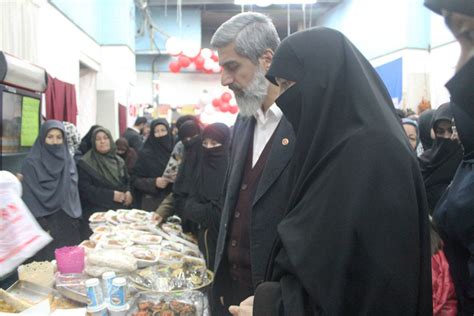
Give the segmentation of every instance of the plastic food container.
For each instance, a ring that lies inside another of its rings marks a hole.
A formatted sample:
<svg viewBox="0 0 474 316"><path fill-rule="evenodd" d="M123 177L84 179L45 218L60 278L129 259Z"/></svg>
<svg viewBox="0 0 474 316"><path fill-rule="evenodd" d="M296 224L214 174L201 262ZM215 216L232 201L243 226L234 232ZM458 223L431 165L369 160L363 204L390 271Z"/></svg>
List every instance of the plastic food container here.
<svg viewBox="0 0 474 316"><path fill-rule="evenodd" d="M84 263L85 251L83 247L75 246L70 247L63 247L55 250L55 256L59 272L63 274L70 273L81 273L84 269Z"/></svg>
<svg viewBox="0 0 474 316"><path fill-rule="evenodd" d="M126 304L126 279L121 277L118 277L113 279L112 283L112 287L110 295L110 301L109 308L111 307L116 310L124 308Z"/></svg>
<svg viewBox="0 0 474 316"><path fill-rule="evenodd" d="M103 273L102 278L102 285L103 293L105 297L105 301L110 301L110 297L112 288L112 282L113 280L116 276L115 272L111 271Z"/></svg>
<svg viewBox="0 0 474 316"><path fill-rule="evenodd" d="M107 313L106 307L107 307L105 302L100 284L98 278L91 278L93 279L88 279L85 283L87 295L88 303L87 310L91 313L100 313L104 308Z"/></svg>

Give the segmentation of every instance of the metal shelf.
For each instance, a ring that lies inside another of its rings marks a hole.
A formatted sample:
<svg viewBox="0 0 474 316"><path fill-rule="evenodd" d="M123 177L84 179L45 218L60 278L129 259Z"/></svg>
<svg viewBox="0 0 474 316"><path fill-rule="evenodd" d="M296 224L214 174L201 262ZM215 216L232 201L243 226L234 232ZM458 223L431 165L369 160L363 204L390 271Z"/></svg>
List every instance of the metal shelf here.
<svg viewBox="0 0 474 316"><path fill-rule="evenodd" d="M9 153L0 153L0 156L3 157L12 157L23 156L28 154L28 151L24 151L26 152Z"/></svg>

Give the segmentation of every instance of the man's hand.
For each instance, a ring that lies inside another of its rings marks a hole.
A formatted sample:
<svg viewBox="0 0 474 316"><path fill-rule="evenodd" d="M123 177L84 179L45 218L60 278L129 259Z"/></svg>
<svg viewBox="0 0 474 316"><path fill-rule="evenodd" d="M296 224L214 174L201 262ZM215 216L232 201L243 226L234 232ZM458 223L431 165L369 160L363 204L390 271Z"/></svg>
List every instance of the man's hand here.
<svg viewBox="0 0 474 316"><path fill-rule="evenodd" d="M251 296L241 302L239 306L237 306L233 305L229 307L229 311L232 315L237 316L252 316L253 314L253 310L254 296Z"/></svg>
<svg viewBox="0 0 474 316"><path fill-rule="evenodd" d="M133 198L131 192L127 191L126 193L125 191L124 200L124 205L128 206L132 204L133 200Z"/></svg>
<svg viewBox="0 0 474 316"><path fill-rule="evenodd" d="M156 180L155 184L157 188L164 189L166 188L169 182L169 180L165 178L161 177L157 177L159 178L156 178Z"/></svg>
<svg viewBox="0 0 474 316"><path fill-rule="evenodd" d="M125 194L123 192L115 191L114 190L114 194L113 201L119 203L123 203L125 199Z"/></svg>

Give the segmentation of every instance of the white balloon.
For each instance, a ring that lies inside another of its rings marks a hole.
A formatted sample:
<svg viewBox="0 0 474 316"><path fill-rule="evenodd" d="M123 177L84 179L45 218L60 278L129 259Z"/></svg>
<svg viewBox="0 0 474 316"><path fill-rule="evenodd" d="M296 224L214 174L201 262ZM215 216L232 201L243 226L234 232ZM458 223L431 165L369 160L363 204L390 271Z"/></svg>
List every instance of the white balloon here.
<svg viewBox="0 0 474 316"><path fill-rule="evenodd" d="M213 114L215 111L215 109L213 105L211 104L207 104L204 108L204 113L211 114Z"/></svg>
<svg viewBox="0 0 474 316"><path fill-rule="evenodd" d="M212 50L208 48L203 48L201 51L201 56L206 59L212 58L211 57L213 54Z"/></svg>
<svg viewBox="0 0 474 316"><path fill-rule="evenodd" d="M212 102L212 98L210 94L206 92L202 92L199 99L199 103L202 107L203 106L210 104Z"/></svg>
<svg viewBox="0 0 474 316"><path fill-rule="evenodd" d="M206 59L203 67L206 70L212 70L214 66L215 62L211 59Z"/></svg>
<svg viewBox="0 0 474 316"><path fill-rule="evenodd" d="M220 67L219 63L215 62L212 68L212 71L215 73L219 73L221 70L221 65Z"/></svg>
<svg viewBox="0 0 474 316"><path fill-rule="evenodd" d="M186 56L190 58L194 58L198 56L200 54L201 48L199 44L191 41L185 41L183 45L183 54Z"/></svg>
<svg viewBox="0 0 474 316"><path fill-rule="evenodd" d="M183 48L183 44L181 40L179 38L175 37L170 37L166 42L165 47L167 52L171 55L178 55L182 52Z"/></svg>

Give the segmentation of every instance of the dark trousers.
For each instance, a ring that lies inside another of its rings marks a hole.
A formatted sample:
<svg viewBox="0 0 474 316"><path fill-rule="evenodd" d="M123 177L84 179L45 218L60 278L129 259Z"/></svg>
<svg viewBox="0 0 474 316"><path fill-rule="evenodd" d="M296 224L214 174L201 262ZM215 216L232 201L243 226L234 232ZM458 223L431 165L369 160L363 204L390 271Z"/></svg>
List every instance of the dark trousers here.
<svg viewBox="0 0 474 316"><path fill-rule="evenodd" d="M54 254L55 249L67 246L76 246L81 242L79 228L80 230L80 224L79 219L72 218L63 211L61 210L51 215L37 218L36 219L44 231L50 234L53 239L51 242L38 252L32 258L28 260L28 262L37 261L50 261L56 258Z"/></svg>
<svg viewBox="0 0 474 316"><path fill-rule="evenodd" d="M228 308L232 305L238 305L244 300L250 296L254 295L254 291L253 287L243 283L238 280L233 280L230 276L230 271L227 269L226 273L219 273L218 277L222 280L215 280L215 285L212 292L212 296L211 300L212 304L212 316L230 315Z"/></svg>

